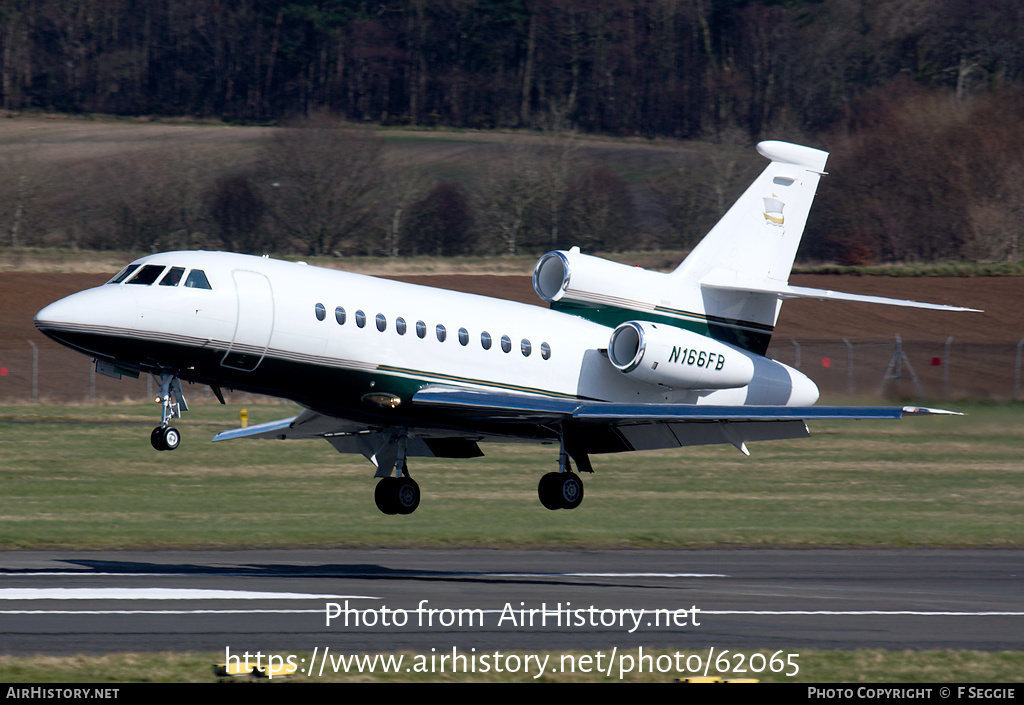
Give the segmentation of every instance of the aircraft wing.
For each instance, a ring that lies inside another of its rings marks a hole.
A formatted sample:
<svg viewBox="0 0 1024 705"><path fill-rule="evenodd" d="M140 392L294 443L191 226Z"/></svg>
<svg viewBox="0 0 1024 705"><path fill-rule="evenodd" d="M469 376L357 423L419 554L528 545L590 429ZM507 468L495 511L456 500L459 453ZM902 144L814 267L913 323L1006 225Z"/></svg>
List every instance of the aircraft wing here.
<svg viewBox="0 0 1024 705"><path fill-rule="evenodd" d="M413 404L496 430L503 423L531 424L538 427L571 426L574 444L592 454L711 444L731 444L747 454L746 442L804 437L810 434L804 421L826 419L898 419L905 415L951 414L956 412L918 407L801 406L709 406L682 404L610 402L483 391L446 387L424 387L413 396ZM253 438L282 439L325 438L341 453L360 453L373 461L391 441L387 432L375 432L345 420L305 410L297 416L217 433L213 441ZM461 437L441 431L436 438L421 434L411 440L408 450L411 457L474 457L482 455L476 442L490 434ZM491 438L500 439L500 431Z"/></svg>
<svg viewBox="0 0 1024 705"><path fill-rule="evenodd" d="M905 415L958 414L947 410L918 407L813 406L803 407L777 406L720 406L660 403L630 403L567 399L442 387L424 387L413 396L414 404L456 411L478 418L531 418L539 416L566 417L582 421L622 421L627 422L650 421L760 421L826 419L897 419Z"/></svg>
<svg viewBox="0 0 1024 705"><path fill-rule="evenodd" d="M393 455L396 451L395 434L387 431L372 430L363 425L319 413L306 409L296 416L221 432L215 435L213 442L243 438L256 438L281 440L290 439L324 438L340 453L360 453L380 468L390 469L394 462ZM435 437L417 435L408 440L407 452L410 457L472 458L483 455L473 438L468 438L442 432Z"/></svg>
<svg viewBox="0 0 1024 705"><path fill-rule="evenodd" d="M597 453L723 443L730 443L747 454L746 442L809 436L805 421L823 419L898 419L905 415L951 414L956 412L919 407L789 406L710 406L658 403L629 403L553 398L440 387L426 387L413 396L414 404L438 409L459 417L479 421L509 420L571 424L579 444L589 452Z"/></svg>
<svg viewBox="0 0 1024 705"><path fill-rule="evenodd" d="M333 434L355 433L364 428L346 421L317 413L307 409L295 416L241 428L220 432L213 438L214 442L242 438L294 439L322 437Z"/></svg>

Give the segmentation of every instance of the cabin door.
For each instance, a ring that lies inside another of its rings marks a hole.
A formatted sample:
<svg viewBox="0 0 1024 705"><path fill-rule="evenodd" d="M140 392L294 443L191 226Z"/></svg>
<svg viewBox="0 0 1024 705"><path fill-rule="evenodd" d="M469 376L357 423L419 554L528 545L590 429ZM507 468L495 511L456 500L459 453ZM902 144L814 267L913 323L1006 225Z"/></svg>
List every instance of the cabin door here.
<svg viewBox="0 0 1024 705"><path fill-rule="evenodd" d="M231 343L221 362L223 366L244 371L254 371L262 361L270 342L274 324L274 302L272 288L269 280L265 275L247 270L234 270L232 276L236 287L237 303L237 317L235 330Z"/></svg>

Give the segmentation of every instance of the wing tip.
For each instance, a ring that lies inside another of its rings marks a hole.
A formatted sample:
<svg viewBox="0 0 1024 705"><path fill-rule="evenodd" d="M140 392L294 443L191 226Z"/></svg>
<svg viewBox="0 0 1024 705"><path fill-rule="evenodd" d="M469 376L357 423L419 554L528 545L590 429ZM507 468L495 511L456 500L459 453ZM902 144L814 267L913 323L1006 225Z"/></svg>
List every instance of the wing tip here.
<svg viewBox="0 0 1024 705"><path fill-rule="evenodd" d="M908 406L904 406L902 410L904 415L956 415L960 416L965 415L961 412L935 408Z"/></svg>

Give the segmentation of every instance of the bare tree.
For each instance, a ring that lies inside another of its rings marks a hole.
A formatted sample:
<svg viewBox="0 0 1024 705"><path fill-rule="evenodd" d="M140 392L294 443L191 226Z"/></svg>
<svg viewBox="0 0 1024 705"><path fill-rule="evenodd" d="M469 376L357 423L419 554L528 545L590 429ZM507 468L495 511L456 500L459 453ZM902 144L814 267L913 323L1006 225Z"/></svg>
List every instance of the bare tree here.
<svg viewBox="0 0 1024 705"><path fill-rule="evenodd" d="M255 253L265 245L259 226L265 211L265 202L246 174L237 173L218 178L207 193L208 206L210 215L217 225L222 241L235 252Z"/></svg>
<svg viewBox="0 0 1024 705"><path fill-rule="evenodd" d="M379 226L384 232L382 248L386 256L397 257L404 253L408 246L403 236L408 233L409 212L414 202L430 185L431 179L423 169L404 164L389 171L387 175L388 188L381 194L382 206Z"/></svg>
<svg viewBox="0 0 1024 705"><path fill-rule="evenodd" d="M364 228L370 220L381 179L381 143L371 129L355 127L324 116L318 116L277 131L268 142L262 155L261 166L267 188L267 202L280 231L291 238L291 245L308 254L321 255L358 247L360 238L368 236Z"/></svg>
<svg viewBox="0 0 1024 705"><path fill-rule="evenodd" d="M544 197L543 182L534 151L522 144L512 144L505 149L504 159L491 159L479 190L478 196L485 235L497 241L506 254L517 254L529 238L529 232L536 209Z"/></svg>

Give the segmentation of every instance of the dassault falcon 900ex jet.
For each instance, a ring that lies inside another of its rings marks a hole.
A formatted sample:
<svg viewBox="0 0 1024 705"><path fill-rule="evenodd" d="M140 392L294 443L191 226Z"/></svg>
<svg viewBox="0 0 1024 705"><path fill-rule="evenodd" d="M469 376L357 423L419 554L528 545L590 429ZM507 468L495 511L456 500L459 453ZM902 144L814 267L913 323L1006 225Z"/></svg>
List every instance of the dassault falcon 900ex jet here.
<svg viewBox="0 0 1024 705"><path fill-rule="evenodd" d="M305 409L295 417L220 433L213 439L322 437L341 453L362 453L377 468L376 504L384 513L411 513L419 504L420 490L409 474L408 457L467 458L481 456L482 441L532 441L559 445L558 471L542 475L537 493L548 509L575 508L584 495L578 471L592 472L590 454L710 444L732 444L746 454L749 442L807 436L806 419L891 418L939 410L899 407L815 407L819 389L806 375L765 356L783 298L805 297L962 311L968 309L791 286L787 280L828 153L783 142L762 142L757 150L772 162L674 272L658 273L582 254L577 248L543 254L533 270L534 288L550 309L259 257L219 252L186 251L155 254L136 260L102 286L71 295L39 311L34 322L48 337L94 358L97 371L111 376L153 374L159 383L163 418L150 437L157 450L175 450L181 435L170 423L187 409L180 382L209 385L223 402L222 387L290 399Z"/></svg>

